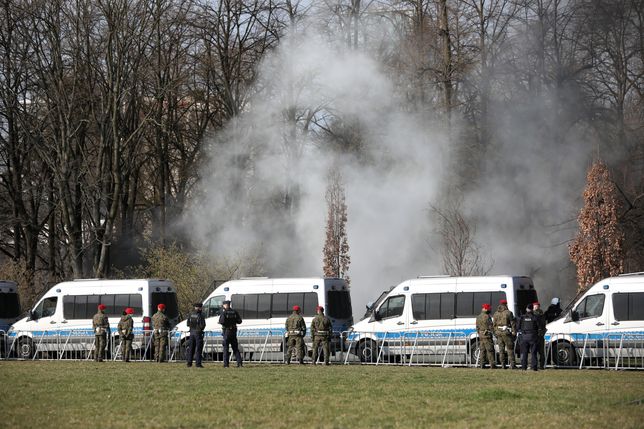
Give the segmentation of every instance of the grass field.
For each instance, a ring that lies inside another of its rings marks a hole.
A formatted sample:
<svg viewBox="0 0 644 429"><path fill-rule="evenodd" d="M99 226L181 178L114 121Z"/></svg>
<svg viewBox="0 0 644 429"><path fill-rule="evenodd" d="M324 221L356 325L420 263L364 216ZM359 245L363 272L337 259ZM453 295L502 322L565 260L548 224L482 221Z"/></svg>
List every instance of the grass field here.
<svg viewBox="0 0 644 429"><path fill-rule="evenodd" d="M228 427L274 428L285 427L370 427L455 427L532 427L545 426L644 428L644 372L549 370L541 372L455 368L346 366L250 365L241 369L208 364L205 369L185 368L183 364L63 362L0 362L0 384L3 390L0 417L0 427L154 428L167 427L205 428Z"/></svg>

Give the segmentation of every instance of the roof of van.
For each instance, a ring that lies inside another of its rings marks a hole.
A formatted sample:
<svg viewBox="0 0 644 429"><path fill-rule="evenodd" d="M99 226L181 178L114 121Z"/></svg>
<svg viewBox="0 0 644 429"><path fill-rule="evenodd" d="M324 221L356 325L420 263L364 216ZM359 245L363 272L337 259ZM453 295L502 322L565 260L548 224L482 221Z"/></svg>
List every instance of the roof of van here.
<svg viewBox="0 0 644 429"><path fill-rule="evenodd" d="M639 286L640 288L644 288L644 272L640 272L638 273L630 273L624 274L617 276L604 279L598 282L590 288L588 290L596 288L603 288L604 285L609 283L616 286Z"/></svg>
<svg viewBox="0 0 644 429"><path fill-rule="evenodd" d="M313 282L317 282L330 281L337 280L344 281L344 279L336 278L314 277L290 278L281 278L259 277L243 277L239 279L233 279L224 283L237 282L251 282L264 283L268 281L275 283L277 282L282 283L292 283Z"/></svg>
<svg viewBox="0 0 644 429"><path fill-rule="evenodd" d="M516 275L504 275L482 276L465 276L461 277L457 276L439 275L441 276L418 276L418 278L406 280L415 283L430 283L435 282L439 283L443 280L450 280L464 283L475 282L494 282L512 279L530 279L530 276Z"/></svg>
<svg viewBox="0 0 644 429"><path fill-rule="evenodd" d="M136 284L161 283L172 283L172 280L164 279L149 278L147 279L76 279L59 283L61 285L76 287L85 287L90 285L93 283L100 283L100 285L107 286L111 285L116 286Z"/></svg>

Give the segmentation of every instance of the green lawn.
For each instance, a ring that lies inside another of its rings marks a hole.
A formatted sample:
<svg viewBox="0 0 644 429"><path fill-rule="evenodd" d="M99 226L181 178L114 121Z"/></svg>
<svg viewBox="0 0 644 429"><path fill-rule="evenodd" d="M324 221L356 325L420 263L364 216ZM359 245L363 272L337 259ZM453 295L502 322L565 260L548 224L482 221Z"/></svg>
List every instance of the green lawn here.
<svg viewBox="0 0 644 429"><path fill-rule="evenodd" d="M244 368L223 368L218 364L206 364L206 369L186 368L183 364L63 362L0 362L0 384L3 388L0 427L13 428L73 427L84 428L131 427L135 428L184 427L190 428L243 427L405 427L535 427L543 424L574 427L643 428L644 421L644 372L557 370L533 372L457 368L348 366L250 365Z"/></svg>

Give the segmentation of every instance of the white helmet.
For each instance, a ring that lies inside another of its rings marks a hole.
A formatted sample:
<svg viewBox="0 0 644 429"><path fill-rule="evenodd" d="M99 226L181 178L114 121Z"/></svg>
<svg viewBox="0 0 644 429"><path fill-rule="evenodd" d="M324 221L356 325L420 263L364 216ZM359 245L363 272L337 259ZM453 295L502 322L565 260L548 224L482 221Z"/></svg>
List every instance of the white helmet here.
<svg viewBox="0 0 644 429"><path fill-rule="evenodd" d="M559 298L556 297L552 299L551 302L552 305L558 305L560 301Z"/></svg>

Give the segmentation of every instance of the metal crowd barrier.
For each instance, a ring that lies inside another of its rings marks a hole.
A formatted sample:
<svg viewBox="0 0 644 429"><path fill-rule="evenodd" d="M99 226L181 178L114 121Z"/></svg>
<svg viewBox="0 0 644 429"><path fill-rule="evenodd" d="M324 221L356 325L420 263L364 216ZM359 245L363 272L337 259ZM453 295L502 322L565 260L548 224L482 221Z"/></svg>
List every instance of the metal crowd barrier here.
<svg viewBox="0 0 644 429"><path fill-rule="evenodd" d="M431 366L449 367L453 366L472 367L478 365L480 357L478 338L467 332L438 332L424 331L379 333L375 339L372 333L351 331L334 334L331 346L330 362L336 364ZM621 333L609 334L558 334L548 333L545 346L546 366L550 368L605 369L635 369L644 370L644 334ZM30 336L10 337L6 331L0 331L0 360L16 359L27 360L90 360L94 358L95 348L95 335L91 329L35 331ZM239 330L238 343L244 362L255 363L284 363L286 359L287 341L282 330ZM154 334L147 331L134 336L130 360L135 361L154 360ZM223 345L221 332L215 331L205 333L202 356L205 362L223 362ZM172 362L186 361L187 345L178 331L170 331L166 358ZM107 360L119 361L123 359L123 352L120 340L111 332L105 356ZM307 336L304 340L305 363L311 363L311 338ZM515 341L515 361L520 364L519 341ZM320 349L318 363L324 358ZM297 360L294 355L290 361L295 364ZM496 346L498 364L498 346Z"/></svg>

